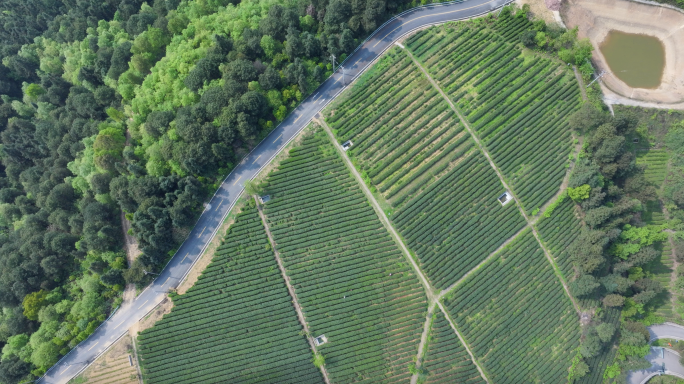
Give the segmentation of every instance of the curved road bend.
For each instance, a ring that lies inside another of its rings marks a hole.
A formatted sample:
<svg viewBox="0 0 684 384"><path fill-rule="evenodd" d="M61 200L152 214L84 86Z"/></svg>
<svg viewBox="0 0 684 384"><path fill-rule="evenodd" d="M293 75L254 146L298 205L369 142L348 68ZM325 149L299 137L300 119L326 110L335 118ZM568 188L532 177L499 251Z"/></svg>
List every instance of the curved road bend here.
<svg viewBox="0 0 684 384"><path fill-rule="evenodd" d="M129 305L121 308L105 322L87 339L80 344L47 372L38 382L45 384L65 384L91 363L100 354L157 305L161 302L168 290L177 286L215 234L226 215L242 192L242 183L252 178L326 105L344 89L342 75L339 71L329 78L291 114L238 165L226 179L213 197L189 236L154 282ZM470 0L463 2L418 8L402 15L383 26L348 58L345 65L346 83L364 71L366 67L403 35L419 27L473 17L490 12L506 4L511 0Z"/></svg>
<svg viewBox="0 0 684 384"><path fill-rule="evenodd" d="M649 368L644 370L630 372L627 379L627 384L644 384L651 378L659 374L664 368L664 374L671 375L684 379L684 368L680 363L680 355L676 352L667 348L663 350L651 347L651 353L645 357L653 365ZM653 341L659 339L667 339L684 340L684 327L673 323L665 323L651 326L647 328L650 334L650 340Z"/></svg>
<svg viewBox="0 0 684 384"><path fill-rule="evenodd" d="M649 368L644 370L630 372L627 378L627 383L632 384L646 384L650 378L662 374L675 376L684 379L684 367L679 363L680 355L671 349L665 348L652 347L650 353L645 358L653 365Z"/></svg>

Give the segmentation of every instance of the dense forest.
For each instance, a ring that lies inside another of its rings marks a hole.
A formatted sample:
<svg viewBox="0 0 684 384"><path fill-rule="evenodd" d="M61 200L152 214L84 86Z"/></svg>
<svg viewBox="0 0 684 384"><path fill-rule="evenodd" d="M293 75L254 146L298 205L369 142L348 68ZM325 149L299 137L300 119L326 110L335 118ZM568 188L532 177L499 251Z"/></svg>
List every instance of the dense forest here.
<svg viewBox="0 0 684 384"><path fill-rule="evenodd" d="M614 116L602 109L599 101L586 103L571 121L573 128L585 135L583 147L569 183L568 196L578 204L585 225L580 235L568 249L575 269L571 290L577 298L599 299L600 308L591 324L585 327L579 354L584 359L590 359L610 349L614 333L619 335L616 359L607 369L604 377L623 383L629 370L651 367L644 358L649 352L647 325L664 321L653 312L657 297L664 288L647 270L647 265L661 255L657 246L668 238L667 230L674 230L681 235L684 203L676 198L681 192L681 183L664 197L668 202L671 220L661 225L647 224L642 218L647 203L658 199L656 186L648 182L644 175L645 167L636 163L632 141L645 134L634 111L622 110ZM675 152L681 153L684 149L680 131L674 127L666 145ZM611 308L618 308L621 312L619 325L602 322L602 315ZM574 366L578 378L589 369L583 361Z"/></svg>
<svg viewBox="0 0 684 384"><path fill-rule="evenodd" d="M142 270L158 272L190 230L206 198L244 155L332 72L330 54L342 61L358 42L390 16L416 3L374 0L254 1L121 0L89 1L8 1L0 5L0 139L2 143L0 189L0 339L1 350L0 383L11 383L38 378L63 355L89 335L121 301L121 293L127 283L147 284L149 278ZM129 267L123 247L123 218L131 223L129 233L138 240L142 255Z"/></svg>

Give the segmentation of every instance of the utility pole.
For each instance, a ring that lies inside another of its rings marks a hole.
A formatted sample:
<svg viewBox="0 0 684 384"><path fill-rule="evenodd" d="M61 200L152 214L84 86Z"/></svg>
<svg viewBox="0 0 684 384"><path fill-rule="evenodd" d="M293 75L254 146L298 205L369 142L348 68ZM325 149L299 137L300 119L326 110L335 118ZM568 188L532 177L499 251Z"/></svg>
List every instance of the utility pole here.
<svg viewBox="0 0 684 384"><path fill-rule="evenodd" d="M504 6L500 8L500 10L497 15L497 17L498 19L502 11L505 6Z"/></svg>
<svg viewBox="0 0 684 384"><path fill-rule="evenodd" d="M335 60L336 58L334 54L331 54L332 64L333 74L336 70L335 65Z"/></svg>
<svg viewBox="0 0 684 384"><path fill-rule="evenodd" d="M592 85L592 84L600 79L605 75L611 73L608 71L603 71L596 77L597 78L593 80L585 87L588 88Z"/></svg>
<svg viewBox="0 0 684 384"><path fill-rule="evenodd" d="M339 68L343 69L342 70L343 85L346 85L345 74L345 69L344 67L340 65Z"/></svg>
<svg viewBox="0 0 684 384"><path fill-rule="evenodd" d="M510 2L506 4L502 7L500 9L499 13L497 14L497 18L499 17L503 9L504 8L510 4Z"/></svg>

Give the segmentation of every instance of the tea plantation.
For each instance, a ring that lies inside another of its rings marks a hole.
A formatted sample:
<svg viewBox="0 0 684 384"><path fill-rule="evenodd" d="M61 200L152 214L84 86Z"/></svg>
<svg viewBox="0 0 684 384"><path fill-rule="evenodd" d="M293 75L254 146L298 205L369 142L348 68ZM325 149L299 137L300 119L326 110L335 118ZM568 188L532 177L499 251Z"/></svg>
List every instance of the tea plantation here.
<svg viewBox="0 0 684 384"><path fill-rule="evenodd" d="M427 273L433 285L437 288L443 289L457 281L466 273L482 261L508 239L525 226L525 221L513 203L502 206L496 198L505 191L496 175L481 153L474 152L424 191L392 215L392 220L400 231L410 249L414 251L420 260L422 269Z"/></svg>
<svg viewBox="0 0 684 384"><path fill-rule="evenodd" d="M582 337L578 314L561 281L573 282L575 274L567 249L583 228L572 199L562 198L538 219L531 213L556 196L567 171L568 156L574 144L567 118L580 106L580 91L573 73L552 59L522 48L516 36L530 25L526 18L516 17L485 23L453 23L423 30L406 39L404 47L392 47L323 112L321 127L313 122L293 143L286 157L249 192L271 197L257 209L249 205L238 215L213 260L194 287L174 299L175 309L140 337L140 350L146 382L353 383L468 383L565 383ZM592 373L581 380L596 383L616 351L607 349L586 362ZM604 318L617 325L620 311L609 311ZM654 154L640 161L656 164L664 162ZM594 298L582 298L582 308L595 307Z"/></svg>
<svg viewBox="0 0 684 384"><path fill-rule="evenodd" d="M470 357L451 327L442 311L437 310L433 316L431 325L430 334L422 367L422 372L426 377L425 384L457 383L480 384L485 382L477 368L473 363Z"/></svg>
<svg viewBox="0 0 684 384"><path fill-rule="evenodd" d="M173 310L153 327L139 334L140 350L146 383L216 383L239 382L264 383L323 383L320 371L311 363L311 352L302 331L257 211L252 207L239 215L224 239L224 244L216 252L214 258L193 287L185 294L175 297Z"/></svg>
<svg viewBox="0 0 684 384"><path fill-rule="evenodd" d="M575 203L565 195L559 204L552 211L545 214L536 224L542 239L547 245L554 256L563 274L568 281L572 281L574 277L575 273L572 266L572 261L567 251L567 249L579 235L581 228L580 220L576 216Z"/></svg>
<svg viewBox="0 0 684 384"><path fill-rule="evenodd" d="M502 207L497 199L505 190L497 176L447 103L430 84L402 50L394 47L381 61L343 96L341 101L332 105L326 113L328 123L334 131L340 144L351 138L353 145L347 152L370 183L378 189L396 211L389 216L409 247L420 260L422 269L436 288L443 289L454 283L526 224L513 203ZM392 85L400 81L406 84L410 96L405 96ZM386 93L394 96L385 98Z"/></svg>
<svg viewBox="0 0 684 384"><path fill-rule="evenodd" d="M528 213L541 206L556 193L566 172L566 164L572 141L566 118L580 106L580 90L571 70L558 63L535 54L523 53L520 47L507 39L508 31L517 30L516 21L510 25L500 26L499 33L484 27L473 27L462 24L450 27L433 27L415 34L407 40L407 47L430 73L442 89L462 112L485 146L499 168L507 178Z"/></svg>
<svg viewBox="0 0 684 384"><path fill-rule="evenodd" d="M444 301L448 311L456 326L462 333L490 380L496 383L528 383L532 382L561 383L567 380L569 366L579 343L580 329L574 309L531 232L527 231L462 282Z"/></svg>
<svg viewBox="0 0 684 384"><path fill-rule="evenodd" d="M271 197L264 210L276 244L300 302L313 336L324 334L329 341L318 348L325 358L325 365L331 380L336 383L389 383L408 382L411 375L408 368L416 353L427 307L425 293L396 244L387 232L323 131L317 130L302 141L267 179L265 190Z"/></svg>
<svg viewBox="0 0 684 384"><path fill-rule="evenodd" d="M335 105L334 112L326 119L342 142L352 139L353 146L348 153L355 158L361 169L378 189L394 206L398 206L433 181L434 177L444 173L473 148L473 143L468 134L459 123L458 118L415 66L406 54L397 47L387 53L373 69L362 77L349 94Z"/></svg>

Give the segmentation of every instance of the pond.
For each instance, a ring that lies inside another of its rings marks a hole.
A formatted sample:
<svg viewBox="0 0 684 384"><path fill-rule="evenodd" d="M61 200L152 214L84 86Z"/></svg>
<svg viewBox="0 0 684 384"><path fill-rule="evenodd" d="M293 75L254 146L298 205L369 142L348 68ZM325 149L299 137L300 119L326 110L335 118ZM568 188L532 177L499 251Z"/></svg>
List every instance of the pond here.
<svg viewBox="0 0 684 384"><path fill-rule="evenodd" d="M611 30L599 47L612 73L629 86L635 88L657 88L661 83L665 62L665 51L663 43L655 37L641 34L631 34L615 30Z"/></svg>

